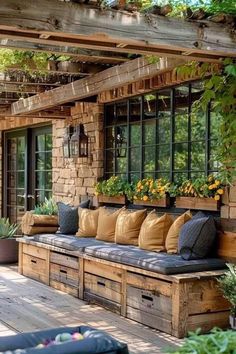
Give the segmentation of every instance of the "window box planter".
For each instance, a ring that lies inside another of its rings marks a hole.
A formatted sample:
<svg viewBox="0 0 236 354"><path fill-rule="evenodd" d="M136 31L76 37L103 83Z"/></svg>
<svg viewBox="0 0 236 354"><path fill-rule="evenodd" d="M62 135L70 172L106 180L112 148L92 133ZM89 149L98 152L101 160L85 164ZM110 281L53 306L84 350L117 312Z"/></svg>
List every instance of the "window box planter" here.
<svg viewBox="0 0 236 354"><path fill-rule="evenodd" d="M176 207L179 208L190 209L205 210L214 211L218 211L220 206L220 201L217 201L213 198L209 198L191 197L176 197Z"/></svg>
<svg viewBox="0 0 236 354"><path fill-rule="evenodd" d="M164 198L156 200L150 200L146 201L140 200L134 200L133 203L134 205L138 205L154 207L161 207L166 208L170 207L170 199L169 195L166 195Z"/></svg>
<svg viewBox="0 0 236 354"><path fill-rule="evenodd" d="M123 205L126 204L126 196L124 195L110 196L102 195L98 195L98 202L101 203L119 204Z"/></svg>
<svg viewBox="0 0 236 354"><path fill-rule="evenodd" d="M0 240L0 264L4 264L15 263L18 261L18 243L15 238L6 238Z"/></svg>

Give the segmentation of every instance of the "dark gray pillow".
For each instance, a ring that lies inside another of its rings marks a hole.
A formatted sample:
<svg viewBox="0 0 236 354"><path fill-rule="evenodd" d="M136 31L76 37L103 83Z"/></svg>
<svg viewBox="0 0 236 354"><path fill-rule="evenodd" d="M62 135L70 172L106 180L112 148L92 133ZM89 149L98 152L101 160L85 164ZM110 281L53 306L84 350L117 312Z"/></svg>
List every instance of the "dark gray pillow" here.
<svg viewBox="0 0 236 354"><path fill-rule="evenodd" d="M59 222L60 232L64 234L75 234L78 230L79 221L78 212L78 208L89 208L90 201L88 200L84 202L83 202L77 207L73 207L69 205L62 202L57 202L58 208L58 218Z"/></svg>
<svg viewBox="0 0 236 354"><path fill-rule="evenodd" d="M198 217L191 220L184 224L180 231L178 250L182 258L186 260L196 259L200 259L206 257L210 252L216 238L216 230L214 218L211 216L206 217Z"/></svg>

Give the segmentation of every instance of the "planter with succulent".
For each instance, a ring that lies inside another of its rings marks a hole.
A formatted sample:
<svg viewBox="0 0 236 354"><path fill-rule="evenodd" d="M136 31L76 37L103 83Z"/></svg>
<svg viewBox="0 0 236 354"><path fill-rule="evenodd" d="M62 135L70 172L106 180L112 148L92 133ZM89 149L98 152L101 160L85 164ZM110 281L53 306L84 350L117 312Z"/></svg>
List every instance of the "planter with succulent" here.
<svg viewBox="0 0 236 354"><path fill-rule="evenodd" d="M134 187L133 196L133 203L136 205L150 206L159 207L169 207L170 204L169 190L171 183L162 178L155 180L151 178L147 178L138 181Z"/></svg>
<svg viewBox="0 0 236 354"><path fill-rule="evenodd" d="M220 179L216 176L210 175L208 177L198 178L193 181L189 180L184 181L180 186L175 189L176 203L176 207L181 208L206 210L215 211L219 210L221 197L224 193L224 186Z"/></svg>
<svg viewBox="0 0 236 354"><path fill-rule="evenodd" d="M18 244L16 241L15 235L19 225L10 223L9 219L5 218L0 218L0 264L13 263L17 262L18 258Z"/></svg>
<svg viewBox="0 0 236 354"><path fill-rule="evenodd" d="M106 180L99 182L95 185L95 194L97 197L99 203L121 204L126 204L126 192L127 194L129 188L129 184L118 176L113 176Z"/></svg>
<svg viewBox="0 0 236 354"><path fill-rule="evenodd" d="M36 206L34 210L26 212L22 219L22 233L26 235L33 235L39 233L55 233L58 228L58 211L56 203L51 199L44 199L46 201Z"/></svg>
<svg viewBox="0 0 236 354"><path fill-rule="evenodd" d="M218 280L221 291L222 290L224 297L228 300L231 305L230 323L231 327L231 328L236 330L236 265L232 264L227 264L228 269L223 276L221 276Z"/></svg>

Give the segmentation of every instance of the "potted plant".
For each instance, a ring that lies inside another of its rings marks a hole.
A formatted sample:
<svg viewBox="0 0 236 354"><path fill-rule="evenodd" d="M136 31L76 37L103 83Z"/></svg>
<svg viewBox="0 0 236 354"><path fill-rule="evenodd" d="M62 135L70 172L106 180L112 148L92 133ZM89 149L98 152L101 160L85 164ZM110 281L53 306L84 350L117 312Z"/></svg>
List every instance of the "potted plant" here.
<svg viewBox="0 0 236 354"><path fill-rule="evenodd" d="M10 223L9 219L5 218L0 218L0 264L9 263L13 263L17 262L18 258L18 244L16 241L15 234L18 228L18 224Z"/></svg>
<svg viewBox="0 0 236 354"><path fill-rule="evenodd" d="M176 207L180 208L205 210L216 211L219 209L221 196L224 194L224 186L219 177L211 175L207 177L200 178L193 180L187 180L182 183L179 187L175 189L176 203Z"/></svg>
<svg viewBox="0 0 236 354"><path fill-rule="evenodd" d="M170 200L169 193L168 193L171 183L162 178L155 180L151 178L147 178L145 179L139 180L136 184L134 188L133 197L133 203L137 205L151 206L160 207L169 207L170 205Z"/></svg>
<svg viewBox="0 0 236 354"><path fill-rule="evenodd" d="M56 203L51 199L46 199L46 197L44 202L36 206L34 210L26 212L22 219L22 230L23 234L28 235L33 235L39 233L55 233L58 228L58 209Z"/></svg>
<svg viewBox="0 0 236 354"><path fill-rule="evenodd" d="M97 196L99 204L100 203L124 204L126 203L126 192L128 189L128 183L119 177L117 176L113 176L106 180L97 183L95 186L95 195Z"/></svg>
<svg viewBox="0 0 236 354"><path fill-rule="evenodd" d="M227 264L228 270L229 271L226 271L224 275L219 278L218 279L219 284L225 298L229 301L231 305L230 324L233 329L236 329L236 265L231 264Z"/></svg>

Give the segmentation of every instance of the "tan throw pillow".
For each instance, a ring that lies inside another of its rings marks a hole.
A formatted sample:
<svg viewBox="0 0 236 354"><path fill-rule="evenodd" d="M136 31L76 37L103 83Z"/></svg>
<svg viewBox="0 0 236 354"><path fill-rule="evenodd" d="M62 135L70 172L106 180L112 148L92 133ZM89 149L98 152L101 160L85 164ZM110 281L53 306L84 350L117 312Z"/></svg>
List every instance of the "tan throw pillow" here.
<svg viewBox="0 0 236 354"><path fill-rule="evenodd" d="M159 252L165 250L165 242L167 234L173 222L171 215L165 214L159 218L154 210L152 212L148 214L141 227L139 237L139 247L146 250Z"/></svg>
<svg viewBox="0 0 236 354"><path fill-rule="evenodd" d="M79 229L76 235L80 237L95 237L97 233L99 209L94 210L79 208Z"/></svg>
<svg viewBox="0 0 236 354"><path fill-rule="evenodd" d="M178 242L180 230L183 225L188 221L190 220L192 216L190 212L191 211L188 211L178 217L173 223L168 232L166 239L165 246L168 253L177 253L178 251Z"/></svg>
<svg viewBox="0 0 236 354"><path fill-rule="evenodd" d="M108 242L114 242L115 240L115 231L116 223L118 216L123 209L125 208L121 208L115 211L104 207L101 207L100 209L99 207L98 225L96 239Z"/></svg>
<svg viewBox="0 0 236 354"><path fill-rule="evenodd" d="M143 210L135 211L134 212L126 210L121 211L117 219L115 233L115 242L119 244L134 245L138 245L138 239L141 226L145 218L147 213L146 209Z"/></svg>

